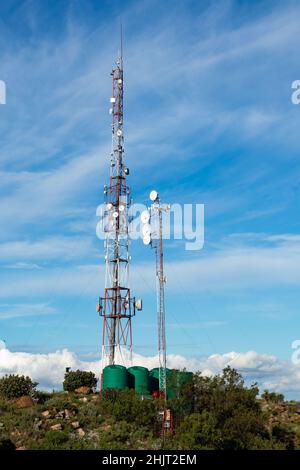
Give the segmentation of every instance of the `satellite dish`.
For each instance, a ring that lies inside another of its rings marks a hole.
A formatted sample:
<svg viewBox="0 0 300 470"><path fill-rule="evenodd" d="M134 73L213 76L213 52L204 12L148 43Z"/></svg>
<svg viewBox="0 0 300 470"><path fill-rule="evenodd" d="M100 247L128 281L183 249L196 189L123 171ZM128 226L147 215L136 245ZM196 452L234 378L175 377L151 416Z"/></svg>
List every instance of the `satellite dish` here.
<svg viewBox="0 0 300 470"><path fill-rule="evenodd" d="M119 211L122 212L123 212L125 208L124 205L120 205L119 207Z"/></svg>
<svg viewBox="0 0 300 470"><path fill-rule="evenodd" d="M145 224L142 228L142 233L144 237L148 235L150 236L151 232L151 228L150 224L146 223L148 224Z"/></svg>
<svg viewBox="0 0 300 470"><path fill-rule="evenodd" d="M150 235L145 235L143 238L143 242L145 245L149 245L151 241L151 239Z"/></svg>
<svg viewBox="0 0 300 470"><path fill-rule="evenodd" d="M106 210L111 210L113 206L111 203L108 203L106 207L108 209Z"/></svg>
<svg viewBox="0 0 300 470"><path fill-rule="evenodd" d="M119 215L118 212L114 212L113 215L114 218L116 219L118 216Z"/></svg>
<svg viewBox="0 0 300 470"><path fill-rule="evenodd" d="M115 97L111 97L110 99L110 103L115 103L116 102L116 98Z"/></svg>
<svg viewBox="0 0 300 470"><path fill-rule="evenodd" d="M117 131L117 136L120 137L122 136L122 131L123 130L119 129Z"/></svg>
<svg viewBox="0 0 300 470"><path fill-rule="evenodd" d="M155 201L157 200L158 196L158 195L157 191L153 190L150 192L150 200L154 202Z"/></svg>
<svg viewBox="0 0 300 470"><path fill-rule="evenodd" d="M145 224L149 222L150 218L150 214L148 210L144 210L141 214L141 222Z"/></svg>

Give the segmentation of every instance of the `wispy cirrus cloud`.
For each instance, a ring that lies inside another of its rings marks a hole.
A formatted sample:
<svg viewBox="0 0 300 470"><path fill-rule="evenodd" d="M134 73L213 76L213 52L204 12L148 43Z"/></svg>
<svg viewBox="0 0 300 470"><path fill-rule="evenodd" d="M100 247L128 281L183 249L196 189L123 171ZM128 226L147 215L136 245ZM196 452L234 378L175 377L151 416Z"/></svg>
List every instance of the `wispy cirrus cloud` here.
<svg viewBox="0 0 300 470"><path fill-rule="evenodd" d="M166 261L165 269L168 279L167 287L169 292L180 294L182 287L186 292L245 290L250 288L267 289L276 286L296 287L300 285L299 265L300 261L300 243L293 238L289 243L274 243L272 236L267 245L259 246L244 243L244 239L241 235L242 244L225 244L205 254L201 252L191 260ZM29 296L46 295L51 292L57 295L72 296L81 295L96 298L99 293L99 288L104 278L104 265L100 264L81 264L49 267L38 272L32 272L30 276L25 272L15 273L13 277L6 273L0 285L0 297L14 296ZM152 262L147 263L137 262L131 267L131 282L140 293L151 292L154 287L154 270ZM268 241L269 237L259 234L248 234L247 237ZM60 252L54 251L53 255L58 256Z"/></svg>
<svg viewBox="0 0 300 470"><path fill-rule="evenodd" d="M53 315L58 311L55 308L47 304L43 304L25 303L15 304L9 303L7 304L0 304L0 320L6 320L16 318L29 317L36 316Z"/></svg>

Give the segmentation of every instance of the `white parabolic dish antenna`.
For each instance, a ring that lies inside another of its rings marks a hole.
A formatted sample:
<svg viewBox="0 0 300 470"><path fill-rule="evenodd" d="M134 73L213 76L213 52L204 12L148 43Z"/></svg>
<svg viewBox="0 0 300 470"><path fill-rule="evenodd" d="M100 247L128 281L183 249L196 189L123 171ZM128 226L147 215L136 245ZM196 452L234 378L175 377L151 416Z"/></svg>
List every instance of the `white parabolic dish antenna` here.
<svg viewBox="0 0 300 470"><path fill-rule="evenodd" d="M144 210L141 214L141 222L145 224L149 222L150 216L150 214L148 210Z"/></svg>
<svg viewBox="0 0 300 470"><path fill-rule="evenodd" d="M153 190L150 192L150 200L154 202L157 199L158 195L157 191Z"/></svg>
<svg viewBox="0 0 300 470"><path fill-rule="evenodd" d="M142 228L142 233L144 237L151 234L151 228L150 224L146 223Z"/></svg>
<svg viewBox="0 0 300 470"><path fill-rule="evenodd" d="M143 238L143 242L145 245L149 245L151 241L151 239L150 235L145 235Z"/></svg>

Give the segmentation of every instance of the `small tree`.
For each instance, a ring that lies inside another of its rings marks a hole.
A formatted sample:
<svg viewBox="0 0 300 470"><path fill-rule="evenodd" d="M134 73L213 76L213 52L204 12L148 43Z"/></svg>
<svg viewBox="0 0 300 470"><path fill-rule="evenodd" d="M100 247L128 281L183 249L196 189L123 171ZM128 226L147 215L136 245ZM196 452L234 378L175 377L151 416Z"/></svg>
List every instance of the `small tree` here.
<svg viewBox="0 0 300 470"><path fill-rule="evenodd" d="M273 392L269 392L268 390L264 390L264 392L261 396L261 398L268 402L276 403L276 404L284 402L284 395L279 393Z"/></svg>
<svg viewBox="0 0 300 470"><path fill-rule="evenodd" d="M30 377L22 375L23 376L16 375L10 374L12 375L6 375L0 379L0 396L6 399L13 399L28 395L33 395L36 387L38 383L32 381Z"/></svg>
<svg viewBox="0 0 300 470"><path fill-rule="evenodd" d="M63 387L65 391L70 391L70 392L74 391L78 388L84 386L91 388L95 387L97 383L97 380L94 373L85 371L78 370L76 371L72 371L66 372L64 378Z"/></svg>

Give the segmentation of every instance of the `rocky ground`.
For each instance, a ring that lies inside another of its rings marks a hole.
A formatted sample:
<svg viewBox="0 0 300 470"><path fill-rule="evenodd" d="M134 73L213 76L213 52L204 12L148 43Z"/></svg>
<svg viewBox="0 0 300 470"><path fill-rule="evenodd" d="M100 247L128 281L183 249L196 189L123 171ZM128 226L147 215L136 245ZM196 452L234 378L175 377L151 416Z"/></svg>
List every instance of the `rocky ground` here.
<svg viewBox="0 0 300 470"><path fill-rule="evenodd" d="M159 448L159 439L155 438L155 429L148 426L137 426L133 423L118 420L106 415L98 393L93 393L88 389L83 387L75 393L54 393L43 403L38 399L33 399L29 396L25 396L13 401L0 401L0 449L14 449L18 450L39 449L117 449L123 448L155 449Z"/></svg>
<svg viewBox="0 0 300 470"><path fill-rule="evenodd" d="M271 431L280 427L286 429L291 432L291 440L293 441L296 448L300 450L300 403L292 401L288 402L276 403L269 402L261 400L261 405L262 409L266 415L267 419L267 428Z"/></svg>
<svg viewBox="0 0 300 470"><path fill-rule="evenodd" d="M47 396L43 394L35 399L25 396L13 401L0 401L0 449L14 449L18 450L37 449L154 449L159 449L161 444L159 435L155 426L145 422L130 422L116 419L107 414L100 397L98 393L93 393L88 388L82 387L74 393L54 393ZM290 402L274 403L260 400L261 406L266 418L267 427L270 432L275 431L279 437L283 430L290 432L291 448L300 449L300 402Z"/></svg>

